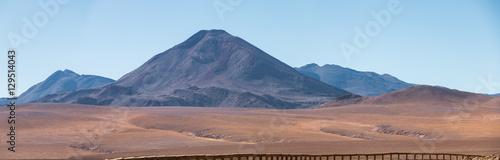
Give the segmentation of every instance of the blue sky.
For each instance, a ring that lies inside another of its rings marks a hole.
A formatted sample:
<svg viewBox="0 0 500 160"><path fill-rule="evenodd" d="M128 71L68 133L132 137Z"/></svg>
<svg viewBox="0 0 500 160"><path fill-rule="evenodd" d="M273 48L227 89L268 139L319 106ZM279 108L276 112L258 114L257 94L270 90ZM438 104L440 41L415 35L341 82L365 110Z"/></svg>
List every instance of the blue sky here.
<svg viewBox="0 0 500 160"><path fill-rule="evenodd" d="M183 41L201 29L223 29L236 36L241 37L273 56L294 67L298 67L309 63L326 64L336 64L362 71L373 71L380 74L387 73L407 82L421 84L438 85L465 91L487 93L500 93L500 86L495 83L486 84L483 82L500 82L500 1L489 0L393 1L388 0L372 1L344 0L340 1L312 0L308 1L220 0L169 0L147 0L143 1L121 0L96 1L92 0L75 0L59 5L58 11L50 16L39 3L56 2L55 0L30 0L22 1L6 0L0 2L0 45L5 52L13 46L10 40L13 34L23 36L24 18L33 24L33 17L37 17L39 27L35 26L38 31L15 48L18 52L18 71L19 93L44 79L57 70L70 69L81 74L94 74L116 79L138 67L154 55L158 54ZM356 28L366 32L365 27L375 24L379 26L378 30L372 27L370 31L377 33L366 46L358 47L359 51L347 57L339 45L343 43L355 46ZM388 4L399 3L399 13L391 13L391 18L385 27L380 24L371 12L381 13L389 10ZM8 96L5 85L0 85L0 97ZM226 11L218 15L215 4ZM0 83L6 84L6 78L2 78ZM1 61L6 62L6 56L2 56Z"/></svg>

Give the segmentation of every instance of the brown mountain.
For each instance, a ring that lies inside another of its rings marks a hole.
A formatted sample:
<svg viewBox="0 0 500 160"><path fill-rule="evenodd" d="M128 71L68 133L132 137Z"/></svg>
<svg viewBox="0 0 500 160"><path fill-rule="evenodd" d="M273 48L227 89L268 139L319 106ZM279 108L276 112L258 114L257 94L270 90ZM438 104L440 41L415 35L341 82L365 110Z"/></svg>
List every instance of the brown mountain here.
<svg viewBox="0 0 500 160"><path fill-rule="evenodd" d="M193 106L216 107L245 107L268 108L309 108L328 101L336 97L350 93L341 89L331 86L316 79L306 76L242 39L232 35L222 30L202 30L195 34L185 41L164 52L153 57L137 69L125 75L115 82L107 86L82 90L62 92L44 97L39 102L71 103L122 106Z"/></svg>
<svg viewBox="0 0 500 160"><path fill-rule="evenodd" d="M485 95L472 93L449 89L441 87L432 86L424 85L420 85L403 89L389 93L373 97L365 97L357 95L346 95L338 97L329 102L328 102L317 107L318 108L333 107L351 105L359 104L376 105L405 104L426 105L458 105L466 103L471 103L486 102L494 98Z"/></svg>

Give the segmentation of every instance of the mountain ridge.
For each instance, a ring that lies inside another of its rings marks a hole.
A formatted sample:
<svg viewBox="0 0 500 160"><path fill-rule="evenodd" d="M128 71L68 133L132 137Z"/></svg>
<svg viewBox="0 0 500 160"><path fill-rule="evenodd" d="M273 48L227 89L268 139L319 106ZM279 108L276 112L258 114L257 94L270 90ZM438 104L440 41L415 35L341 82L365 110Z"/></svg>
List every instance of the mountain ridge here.
<svg viewBox="0 0 500 160"><path fill-rule="evenodd" d="M54 94L61 91L69 90L73 90L84 89L101 86L114 82L112 79L96 75L90 75L80 74L68 69L63 70L58 70L53 73L44 80L32 86L27 90L20 95L18 97L16 102L17 104L28 103L35 101L42 97L50 94ZM5 98L0 98L0 104L7 104L9 101Z"/></svg>
<svg viewBox="0 0 500 160"><path fill-rule="evenodd" d="M318 79L326 83L331 85L359 95L366 96L375 96L380 95L398 90L409 87L414 85L400 80L397 78L388 74L383 74L381 75L374 72L367 72L357 71L353 69L342 67L338 65L331 64L327 64L320 66L314 63L295 68L300 72L311 77Z"/></svg>
<svg viewBox="0 0 500 160"><path fill-rule="evenodd" d="M430 104L434 105L447 104L449 105L454 104L475 103L480 102L484 102L496 98L480 94L474 93L455 90L442 87L425 85L418 85L381 95L373 97L368 97L356 95L346 95L338 97L333 100L316 107L319 108L336 107L360 104L377 105L402 104Z"/></svg>
<svg viewBox="0 0 500 160"><path fill-rule="evenodd" d="M331 86L316 79L306 76L284 63L239 37L234 36L222 30L201 30L179 44L165 51L154 56L139 67L121 77L114 83L107 86L73 92L74 91L64 92L46 97L40 101L42 102L71 103L105 105L128 106L179 106L228 107L277 108L284 109L312 107L328 101L340 95L349 94L347 91Z"/></svg>

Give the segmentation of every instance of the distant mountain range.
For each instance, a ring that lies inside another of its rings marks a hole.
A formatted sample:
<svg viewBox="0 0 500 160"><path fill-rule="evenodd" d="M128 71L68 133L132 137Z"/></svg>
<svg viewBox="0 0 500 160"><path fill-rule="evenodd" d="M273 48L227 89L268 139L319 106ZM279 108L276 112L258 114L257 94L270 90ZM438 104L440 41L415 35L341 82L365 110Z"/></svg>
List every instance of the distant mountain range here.
<svg viewBox="0 0 500 160"><path fill-rule="evenodd" d="M113 83L114 80L107 78L99 76L91 75L81 75L74 72L67 69L63 71L58 70L43 81L31 87L19 96L15 104L28 103L37 100L41 97L61 91L84 89L102 86L108 84ZM8 102L6 98L2 98L0 101L1 104L7 104Z"/></svg>
<svg viewBox="0 0 500 160"><path fill-rule="evenodd" d="M40 98L40 102L70 103L100 105L127 106L191 106L214 107L240 107L288 109L295 108L309 108L321 104L341 95L349 94L349 92L327 84L303 74L242 39L232 35L222 30L202 30L192 36L185 41L153 57L137 69L125 75L115 82L105 86L87 89L60 92Z"/></svg>
<svg viewBox="0 0 500 160"><path fill-rule="evenodd" d="M380 75L376 73L372 72L362 72L347 68L342 67L337 65L329 64L322 66L313 63L295 69L304 74L322 81L326 83L331 85L359 95L366 96L375 96L388 93L409 87L416 86L413 84L407 83L387 74Z"/></svg>
<svg viewBox="0 0 500 160"><path fill-rule="evenodd" d="M472 97L482 99L487 99L498 94L488 96L449 89L442 87L410 84L387 74L380 75L373 72L362 72L336 65L329 65L319 66L313 63L294 69L242 39L232 35L222 30L201 30L183 42L153 57L136 69L125 75L115 82L111 79L92 75L80 75L70 70L58 71L54 73L45 80L33 86L19 96L17 103L37 102L46 103L66 103L119 106L181 106L226 107L272 108L284 109L307 108L315 107L319 108L352 105L370 105L427 103L447 105L453 103L460 103ZM1 98L0 103L6 105L7 99Z"/></svg>
<svg viewBox="0 0 500 160"><path fill-rule="evenodd" d="M500 93L496 94L485 94L485 95L493 97L500 97Z"/></svg>
<svg viewBox="0 0 500 160"><path fill-rule="evenodd" d="M485 102L494 98L486 95L467 92L460 91L441 87L424 85L420 85L418 86L414 86L393 92L386 94L373 97L368 97L352 94L341 96L331 101L321 105L316 108L339 107L339 106L356 105L382 105L397 104L408 105L415 104L431 106L446 106L451 108L456 107L462 105L468 105L481 102ZM461 106L462 108L465 106Z"/></svg>

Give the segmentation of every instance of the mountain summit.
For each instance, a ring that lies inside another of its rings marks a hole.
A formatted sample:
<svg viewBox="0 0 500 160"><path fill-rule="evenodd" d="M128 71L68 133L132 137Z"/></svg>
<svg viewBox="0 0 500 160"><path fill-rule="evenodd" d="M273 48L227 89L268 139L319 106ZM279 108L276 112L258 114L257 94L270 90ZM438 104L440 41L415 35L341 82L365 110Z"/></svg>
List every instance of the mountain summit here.
<svg viewBox="0 0 500 160"><path fill-rule="evenodd" d="M201 30L183 42L155 56L136 69L122 77L114 83L108 86L73 92L62 92L56 95L51 95L43 99L42 102L56 102L124 106L187 106L276 108L284 109L293 108L305 108L312 107L342 95L350 93L343 90L329 85L318 80L304 75L244 40L230 34L223 30Z"/></svg>

